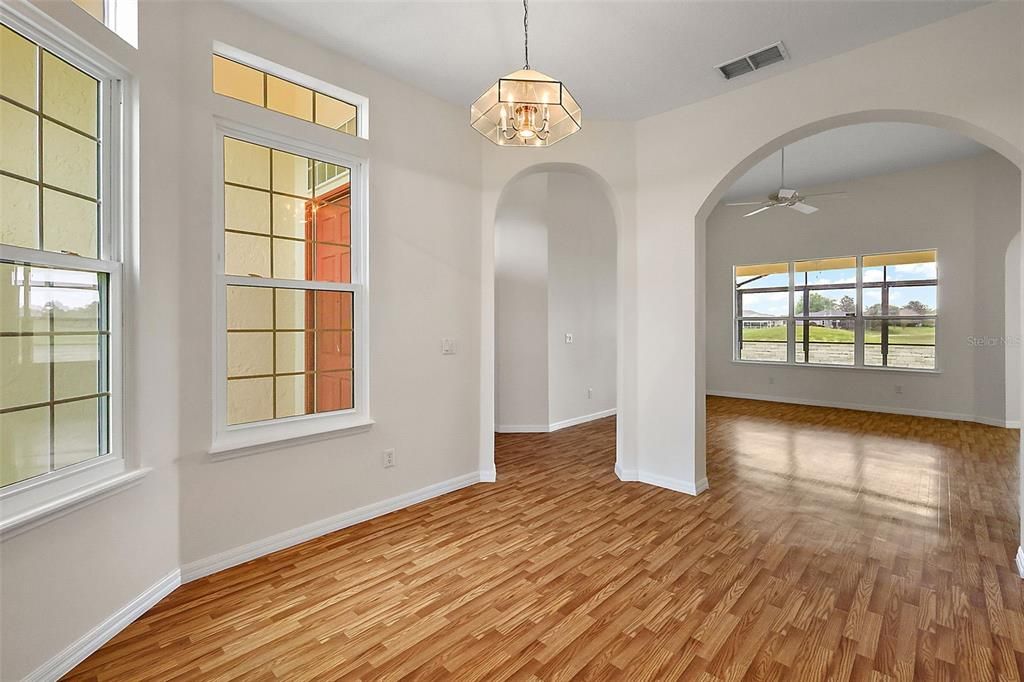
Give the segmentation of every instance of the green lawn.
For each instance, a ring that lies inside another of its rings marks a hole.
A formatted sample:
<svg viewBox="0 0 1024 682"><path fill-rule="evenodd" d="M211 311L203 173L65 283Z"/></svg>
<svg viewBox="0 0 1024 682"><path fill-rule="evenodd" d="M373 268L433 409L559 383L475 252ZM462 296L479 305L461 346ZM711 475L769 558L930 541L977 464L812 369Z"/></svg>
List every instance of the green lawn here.
<svg viewBox="0 0 1024 682"><path fill-rule="evenodd" d="M934 344L934 327L890 328L889 341L893 344ZM834 329L815 326L810 326L810 341L815 342L848 343L854 343L854 332L850 330ZM749 341L778 341L782 342L786 340L786 327L769 327L758 329L750 329L744 330L743 339ZM881 330L866 330L864 340L868 343L881 343ZM803 340L800 334L801 328L797 327L798 340Z"/></svg>

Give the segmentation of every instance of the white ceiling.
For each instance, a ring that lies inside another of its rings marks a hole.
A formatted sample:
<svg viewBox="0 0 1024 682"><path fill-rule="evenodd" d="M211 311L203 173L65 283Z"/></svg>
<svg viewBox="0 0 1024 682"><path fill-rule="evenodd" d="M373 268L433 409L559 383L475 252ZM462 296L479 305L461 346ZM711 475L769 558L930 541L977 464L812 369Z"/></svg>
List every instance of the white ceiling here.
<svg viewBox="0 0 1024 682"><path fill-rule="evenodd" d="M929 126L906 123L868 123L833 129L798 141L785 148L785 183L787 188L802 189L876 175L895 172L935 163L976 155L988 148L964 136ZM731 201L760 198L780 188L780 152L776 152L743 175L727 192L723 201Z"/></svg>
<svg viewBox="0 0 1024 682"><path fill-rule="evenodd" d="M647 0L624 1L534 0L530 5L530 66L564 81L583 108L585 117L608 119L635 119L676 108L941 19L982 4L977 0L698 0L682 2ZM302 35L458 105L468 106L498 77L522 67L522 6L518 0L472 1L229 0ZM792 60L726 82L713 67L780 40L784 41Z"/></svg>

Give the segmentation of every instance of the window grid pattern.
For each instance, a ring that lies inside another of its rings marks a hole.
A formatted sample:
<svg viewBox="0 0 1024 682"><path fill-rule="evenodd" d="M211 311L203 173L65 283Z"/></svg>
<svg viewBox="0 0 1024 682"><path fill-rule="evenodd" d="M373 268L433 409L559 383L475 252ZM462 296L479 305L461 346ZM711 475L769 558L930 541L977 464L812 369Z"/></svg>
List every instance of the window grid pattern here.
<svg viewBox="0 0 1024 682"><path fill-rule="evenodd" d="M215 54L213 58L213 89L215 93L226 96L354 136L358 135L358 108L352 104L241 63Z"/></svg>
<svg viewBox="0 0 1024 682"><path fill-rule="evenodd" d="M225 275L250 278L251 282L231 282L227 287L227 423L231 425L354 409L354 290L341 290L352 285L350 169L229 137L224 137ZM282 280L300 281L300 286L272 286ZM238 223L255 220L257 228L238 229ZM286 210L279 210L282 201L287 202ZM241 235L250 243L235 241ZM246 194L233 196L238 189ZM283 243L292 250L278 248Z"/></svg>
<svg viewBox="0 0 1024 682"><path fill-rule="evenodd" d="M0 24L0 252L0 444L0 486L7 487L87 463L112 452L111 431L111 275L118 265L109 259L102 219L102 103L106 99L101 81L6 25Z"/></svg>
<svg viewBox="0 0 1024 682"><path fill-rule="evenodd" d="M918 251L734 267L734 358L741 361L932 370L936 368L937 295L938 291L937 256L934 250Z"/></svg>

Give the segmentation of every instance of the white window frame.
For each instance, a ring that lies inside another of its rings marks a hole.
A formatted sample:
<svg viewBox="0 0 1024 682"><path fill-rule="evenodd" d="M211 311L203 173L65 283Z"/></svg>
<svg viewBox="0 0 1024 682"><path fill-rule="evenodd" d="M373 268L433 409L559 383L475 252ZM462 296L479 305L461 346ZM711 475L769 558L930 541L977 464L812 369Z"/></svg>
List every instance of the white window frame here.
<svg viewBox="0 0 1024 682"><path fill-rule="evenodd" d="M824 256L809 258L792 258L787 261L768 259L773 263L789 262L788 295L788 314L764 319L778 319L786 321L787 337L787 360L779 361L740 359L739 354L740 323L746 319L737 308L736 269L748 265L760 265L760 263L734 265L731 269L732 279L730 290L733 313L731 320L732 363L748 365L787 367L807 367L819 369L858 370L923 374L941 374L938 331L940 315L924 316L936 320L936 342L934 346L935 364L933 369L921 369L870 365L864 364L866 323L873 320L890 319L899 319L899 316L866 316L863 312L863 291L874 287L863 282L863 258L875 255L897 254L902 252L911 253L930 250L936 253L936 308L938 312L941 289L939 285L939 250L934 246L919 249L886 251L855 256L856 281L846 288L855 288L856 315L851 316L854 320L854 365L827 364L796 361L796 323L809 319L795 314L794 294L797 288L795 264L802 261L835 258L847 258L851 256Z"/></svg>
<svg viewBox="0 0 1024 682"><path fill-rule="evenodd" d="M213 321L214 338L213 349L213 413L211 455L218 459L250 454L278 448L289 442L316 440L364 430L374 423L370 415L369 396L369 351L368 164L366 159L287 135L215 116L215 132L213 138L213 213L211 223L214 282ZM225 231L224 216L224 137L229 137L325 162L341 165L350 169L351 204L352 283L316 282L319 289L353 292L353 372L354 408L233 425L227 424L227 325L226 294L228 285L240 285L308 289L308 281L228 275L224 272Z"/></svg>
<svg viewBox="0 0 1024 682"><path fill-rule="evenodd" d="M126 446L128 429L125 406L131 403L125 369L126 301L131 300L135 268L134 249L137 222L134 123L137 114L135 76L93 46L34 7L19 3L17 12L9 6L0 6L0 19L6 26L99 80L100 212L99 259L0 244L0 260L44 267L80 270L106 274L109 333L107 364L109 372L108 454L0 488L0 536L5 538L135 482L148 472Z"/></svg>

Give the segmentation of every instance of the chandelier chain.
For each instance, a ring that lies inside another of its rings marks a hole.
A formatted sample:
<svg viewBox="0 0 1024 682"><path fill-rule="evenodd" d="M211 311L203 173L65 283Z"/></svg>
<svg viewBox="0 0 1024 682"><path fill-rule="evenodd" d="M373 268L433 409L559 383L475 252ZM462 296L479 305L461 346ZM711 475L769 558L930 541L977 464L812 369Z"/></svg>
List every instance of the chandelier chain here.
<svg viewBox="0 0 1024 682"><path fill-rule="evenodd" d="M529 71L529 60L528 37L528 0L523 0L524 14L523 24L524 28L524 69Z"/></svg>

